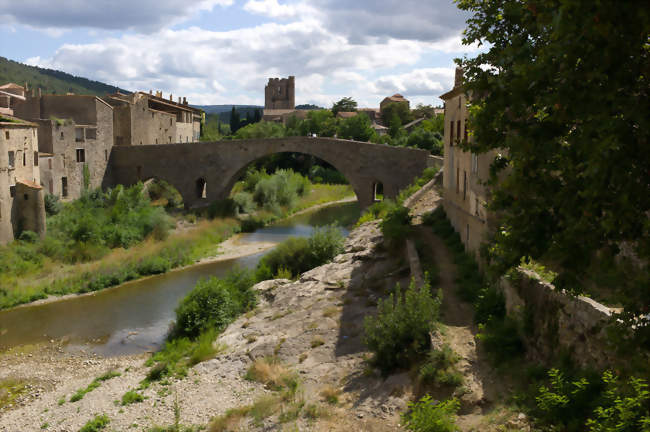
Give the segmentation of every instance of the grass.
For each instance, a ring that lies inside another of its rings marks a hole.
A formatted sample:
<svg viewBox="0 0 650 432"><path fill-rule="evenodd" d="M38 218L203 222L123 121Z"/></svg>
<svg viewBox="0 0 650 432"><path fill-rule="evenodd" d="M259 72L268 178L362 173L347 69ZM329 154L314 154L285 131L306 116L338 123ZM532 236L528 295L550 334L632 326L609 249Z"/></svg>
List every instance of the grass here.
<svg viewBox="0 0 650 432"><path fill-rule="evenodd" d="M331 386L327 386L321 390L320 394L324 399L326 402L332 405L337 405L339 402L340 390L335 388Z"/></svg>
<svg viewBox="0 0 650 432"><path fill-rule="evenodd" d="M122 396L121 403L122 406L129 405L134 403L138 403L144 401L144 397L140 394L133 390L129 390Z"/></svg>
<svg viewBox="0 0 650 432"><path fill-rule="evenodd" d="M323 338L319 336L317 336L312 339L310 344L311 348L316 348L325 344L325 342Z"/></svg>
<svg viewBox="0 0 650 432"><path fill-rule="evenodd" d="M100 386L102 382L106 381L115 377L121 376L121 373L111 370L96 378L85 388L80 389L70 398L70 402L76 402L80 400L88 393L94 390Z"/></svg>
<svg viewBox="0 0 650 432"><path fill-rule="evenodd" d="M104 415L97 415L92 419L87 422L78 432L97 432L103 430L107 427L110 422L109 416Z"/></svg>

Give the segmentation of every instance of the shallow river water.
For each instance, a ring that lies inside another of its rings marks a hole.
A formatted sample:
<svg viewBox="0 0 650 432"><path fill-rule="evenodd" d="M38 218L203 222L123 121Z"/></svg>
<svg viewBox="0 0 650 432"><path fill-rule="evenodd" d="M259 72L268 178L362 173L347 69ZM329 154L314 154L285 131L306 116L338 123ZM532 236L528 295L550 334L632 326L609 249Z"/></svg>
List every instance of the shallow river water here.
<svg viewBox="0 0 650 432"><path fill-rule="evenodd" d="M62 338L68 339L67 350L92 352L104 356L134 354L158 349L163 342L170 325L174 318L174 310L180 301L194 286L199 279L214 276L222 276L235 266L254 267L263 255L262 253L241 258L197 265L181 270L133 282L85 296L74 297L62 301L22 307L0 312L0 349ZM279 242L291 236L309 236L315 227L337 222L343 227L349 227L359 217L359 208L356 202L330 206L297 216L249 234L241 235L239 242ZM342 228L346 236L348 231Z"/></svg>

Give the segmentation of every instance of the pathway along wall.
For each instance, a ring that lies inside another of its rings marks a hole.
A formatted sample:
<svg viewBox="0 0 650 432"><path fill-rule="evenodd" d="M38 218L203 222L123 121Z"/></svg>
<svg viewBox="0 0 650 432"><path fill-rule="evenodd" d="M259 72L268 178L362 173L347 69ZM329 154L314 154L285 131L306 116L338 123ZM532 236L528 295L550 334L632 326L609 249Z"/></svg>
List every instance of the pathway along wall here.
<svg viewBox="0 0 650 432"><path fill-rule="evenodd" d="M401 148L369 143L329 138L291 137L287 138L256 139L180 144L133 146L113 146L109 162L109 170L103 186L107 187L119 184L129 185L152 178L164 180L174 186L182 195L186 208L199 207L228 196L233 186L251 163L265 156L283 152L297 152L312 155L326 161L342 173L350 183L362 208L371 205L374 199L375 185L382 183L385 197L395 198L400 190L409 185L427 166L428 152L424 150Z"/></svg>

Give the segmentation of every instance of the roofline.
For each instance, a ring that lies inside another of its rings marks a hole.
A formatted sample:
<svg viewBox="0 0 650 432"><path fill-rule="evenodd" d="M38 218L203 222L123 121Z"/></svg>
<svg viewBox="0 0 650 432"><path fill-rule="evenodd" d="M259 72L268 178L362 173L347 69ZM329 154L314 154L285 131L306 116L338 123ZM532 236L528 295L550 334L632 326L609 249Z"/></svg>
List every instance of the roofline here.
<svg viewBox="0 0 650 432"><path fill-rule="evenodd" d="M200 109L195 108L190 105L180 104L171 100L172 101L162 98L158 97L152 94L141 91L139 91L136 93L144 95L157 102L163 103L171 106L176 108L199 113L204 111Z"/></svg>
<svg viewBox="0 0 650 432"><path fill-rule="evenodd" d="M19 99L24 101L26 98L24 96L18 95L8 92L1 90L0 89L0 94Z"/></svg>
<svg viewBox="0 0 650 432"><path fill-rule="evenodd" d="M455 87L451 90L444 94L439 96L440 99L446 100L457 95L465 90L464 87L460 86L461 87Z"/></svg>
<svg viewBox="0 0 650 432"><path fill-rule="evenodd" d="M5 114L1 114L0 117L3 117L8 118L12 120L17 120L17 122L1 122L0 120L0 125L5 126L19 126L38 127L38 124L27 121L11 115Z"/></svg>

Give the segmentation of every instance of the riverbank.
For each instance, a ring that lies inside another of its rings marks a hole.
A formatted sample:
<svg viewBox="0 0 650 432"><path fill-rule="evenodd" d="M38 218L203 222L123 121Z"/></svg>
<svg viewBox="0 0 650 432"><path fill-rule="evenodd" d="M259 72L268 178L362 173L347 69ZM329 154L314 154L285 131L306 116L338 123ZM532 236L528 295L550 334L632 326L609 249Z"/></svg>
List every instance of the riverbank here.
<svg viewBox="0 0 650 432"><path fill-rule="evenodd" d="M269 243L258 248L242 244L232 251L220 248L220 244L241 230L241 221L234 218L223 218L212 220L201 219L188 221L184 218L179 218L176 225L181 228L176 230L168 237L162 240L156 240L152 237L129 249L115 249L101 259L85 263L65 264L48 259L44 260L40 268L15 278L4 279L0 291L0 310L37 302L47 302L75 295L93 292L112 287L131 281L185 267L195 264L201 260L205 262L214 262L215 257L226 254L221 259L231 259L263 251L273 246ZM313 185L311 191L298 202L294 210L285 212L285 217L336 203L353 193L348 185ZM265 223L275 223L283 218L266 216ZM234 246L233 242L225 246Z"/></svg>
<svg viewBox="0 0 650 432"><path fill-rule="evenodd" d="M405 283L408 279L408 271L400 261L382 251L382 237L376 223L372 222L354 230L346 242L345 251L331 263L307 272L297 281L268 281L257 285L261 303L253 313L239 318L214 343L223 347L217 356L192 368L186 377L163 380L139 391L144 399L140 402L122 405L123 394L138 387L150 369L144 366L145 355L103 358L82 352L70 353L65 350L66 340L10 350L0 355L0 382L15 382L12 402L2 408L0 431L32 430L75 431L96 415L105 414L110 418L112 430L146 430L155 426L166 427L175 423L176 415L183 425L205 426L215 417L227 411L266 402L278 404L273 388L245 377L249 368L269 357L276 358L283 371L296 374L300 390L295 403L301 407L296 418L279 415L290 407L272 406L273 414L256 426L241 418L243 430L256 430L263 424L294 425L301 430L356 430L391 431L399 428L400 416L413 391L407 373L393 377L387 382L372 370L368 371L366 361L368 355L362 341L362 318L374 310L378 294L398 282ZM103 381L79 401L71 402L71 396L111 370L121 375Z"/></svg>

